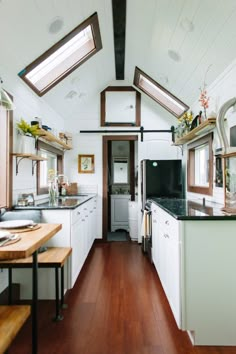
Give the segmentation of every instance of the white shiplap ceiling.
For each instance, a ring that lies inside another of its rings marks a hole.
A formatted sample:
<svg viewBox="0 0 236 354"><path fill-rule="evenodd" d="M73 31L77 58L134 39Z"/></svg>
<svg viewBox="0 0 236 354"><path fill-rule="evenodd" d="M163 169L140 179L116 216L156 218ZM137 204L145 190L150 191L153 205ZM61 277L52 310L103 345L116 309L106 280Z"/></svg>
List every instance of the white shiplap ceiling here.
<svg viewBox="0 0 236 354"><path fill-rule="evenodd" d="M190 106L199 95L199 88L203 83L207 69L206 81L208 85L236 58L236 28L235 24L236 6L236 0L127 0L125 71L125 80L116 83L122 85L132 85L135 66L137 66L164 86ZM115 81L115 70L112 7L111 0L0 0L0 76L4 77L4 72L10 72L15 75L84 20L96 11L98 14L102 39L103 49L85 63L49 92L42 98L56 111L64 117L73 117L89 99ZM51 21L58 17L62 18L64 24L61 30L55 34L49 33L48 29ZM73 91L74 98L64 98ZM174 60L170 57L171 53L178 61Z"/></svg>

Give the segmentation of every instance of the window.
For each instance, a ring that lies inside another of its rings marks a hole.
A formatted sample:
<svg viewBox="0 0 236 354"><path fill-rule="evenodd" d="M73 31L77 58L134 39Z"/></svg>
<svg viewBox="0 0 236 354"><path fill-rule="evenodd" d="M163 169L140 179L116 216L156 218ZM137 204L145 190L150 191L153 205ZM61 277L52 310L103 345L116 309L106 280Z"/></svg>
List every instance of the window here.
<svg viewBox="0 0 236 354"><path fill-rule="evenodd" d="M49 170L51 169L55 171L59 174L63 174L63 152L60 150L41 141L38 141L38 145L39 155L48 159L45 161L41 161L37 166L37 194L47 194L48 192L48 180Z"/></svg>
<svg viewBox="0 0 236 354"><path fill-rule="evenodd" d="M210 134L188 145L188 191L208 195L212 195L213 189L213 163L212 140L212 134Z"/></svg>
<svg viewBox="0 0 236 354"><path fill-rule="evenodd" d="M2 107L0 110L0 127L1 125L0 134L0 155L1 153L0 162L0 208L7 208L11 207L12 203L12 165L11 161L12 143L12 129L13 115L12 111L7 111Z"/></svg>
<svg viewBox="0 0 236 354"><path fill-rule="evenodd" d="M141 116L141 94L135 89L131 86L109 86L104 90L102 91L100 96L101 100L101 126L140 126Z"/></svg>
<svg viewBox="0 0 236 354"><path fill-rule="evenodd" d="M39 96L43 95L68 75L89 58L102 48L101 38L100 33L97 13L95 13L53 46L32 63L29 65L18 74Z"/></svg>
<svg viewBox="0 0 236 354"><path fill-rule="evenodd" d="M136 67L135 70L134 81L134 85L158 103L167 110L178 118L186 111L190 108L180 100L159 84L146 74Z"/></svg>

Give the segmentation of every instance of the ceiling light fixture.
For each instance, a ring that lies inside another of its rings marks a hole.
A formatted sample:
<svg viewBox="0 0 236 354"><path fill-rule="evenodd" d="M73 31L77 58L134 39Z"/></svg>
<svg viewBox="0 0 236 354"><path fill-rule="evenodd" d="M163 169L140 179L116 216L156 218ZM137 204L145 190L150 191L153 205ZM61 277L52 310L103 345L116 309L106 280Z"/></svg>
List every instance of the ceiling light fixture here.
<svg viewBox="0 0 236 354"><path fill-rule="evenodd" d="M194 28L194 25L192 21L191 21L187 18L183 19L180 23L180 26L184 31L189 32L193 32Z"/></svg>
<svg viewBox="0 0 236 354"><path fill-rule="evenodd" d="M168 55L172 60L176 62L180 62L181 61L181 57L179 53L173 50L168 50Z"/></svg>
<svg viewBox="0 0 236 354"><path fill-rule="evenodd" d="M0 110L3 110L10 111L15 109L15 107L11 99L7 93L2 87L3 80L2 80L0 76Z"/></svg>
<svg viewBox="0 0 236 354"><path fill-rule="evenodd" d="M64 24L63 19L60 17L58 16L54 18L49 25L48 28L49 33L54 34L58 33L62 28Z"/></svg>

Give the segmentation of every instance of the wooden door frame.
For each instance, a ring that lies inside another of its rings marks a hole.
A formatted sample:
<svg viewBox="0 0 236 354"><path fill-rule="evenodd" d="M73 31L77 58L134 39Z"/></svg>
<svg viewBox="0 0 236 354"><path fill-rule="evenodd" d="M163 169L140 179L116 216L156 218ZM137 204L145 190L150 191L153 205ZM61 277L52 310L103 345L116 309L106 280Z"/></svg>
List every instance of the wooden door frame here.
<svg viewBox="0 0 236 354"><path fill-rule="evenodd" d="M107 196L108 190L108 143L110 141L134 141L138 140L138 136L136 135L111 135L109 136L103 136L103 186L102 207L102 227L103 241L107 241L108 223L108 200ZM133 164L131 161L130 166L130 173L134 175L134 156L133 159ZM134 192L135 191L131 192L132 198L133 200L134 198ZM131 185L132 190L133 188L134 190L134 182L132 187ZM134 148L133 150L133 157L134 155Z"/></svg>

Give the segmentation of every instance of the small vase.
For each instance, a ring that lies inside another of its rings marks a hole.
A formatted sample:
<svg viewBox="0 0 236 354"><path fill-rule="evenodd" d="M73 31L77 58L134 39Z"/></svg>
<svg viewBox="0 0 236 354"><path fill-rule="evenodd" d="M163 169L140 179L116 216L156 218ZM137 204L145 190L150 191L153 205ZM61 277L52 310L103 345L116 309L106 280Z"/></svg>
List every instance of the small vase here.
<svg viewBox="0 0 236 354"><path fill-rule="evenodd" d="M49 205L53 206L57 205L58 188L57 187L55 183L53 182L49 182L49 186L48 190L49 194Z"/></svg>
<svg viewBox="0 0 236 354"><path fill-rule="evenodd" d="M34 154L35 152L35 139L32 137L24 135L20 135L19 138L18 151L19 153L30 154Z"/></svg>

